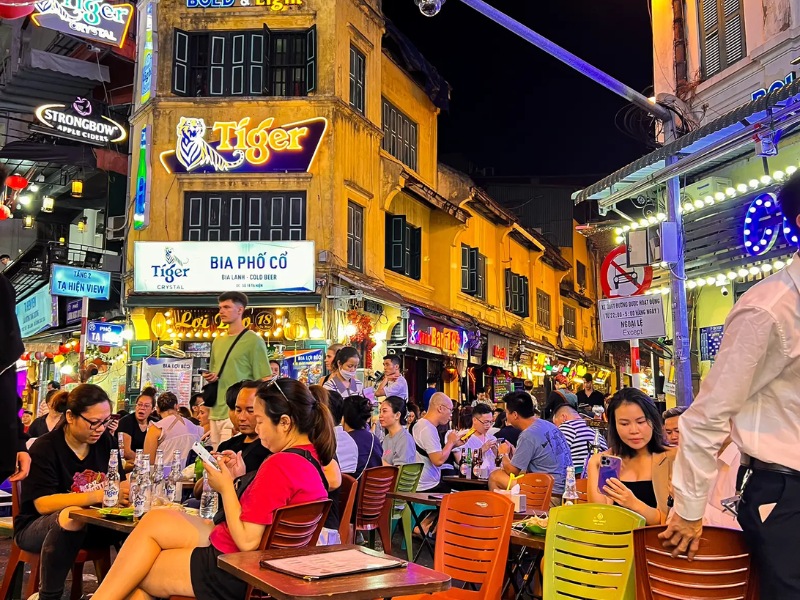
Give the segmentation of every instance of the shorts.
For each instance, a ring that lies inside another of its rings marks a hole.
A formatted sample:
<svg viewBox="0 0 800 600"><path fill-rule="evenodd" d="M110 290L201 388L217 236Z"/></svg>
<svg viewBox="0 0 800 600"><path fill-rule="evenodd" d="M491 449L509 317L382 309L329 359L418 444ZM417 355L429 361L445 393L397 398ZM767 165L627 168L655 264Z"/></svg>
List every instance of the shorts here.
<svg viewBox="0 0 800 600"><path fill-rule="evenodd" d="M191 583L196 600L230 600L244 597L247 590L247 584L219 568L217 564L217 558L224 553L211 546L194 548L191 556L190 563Z"/></svg>

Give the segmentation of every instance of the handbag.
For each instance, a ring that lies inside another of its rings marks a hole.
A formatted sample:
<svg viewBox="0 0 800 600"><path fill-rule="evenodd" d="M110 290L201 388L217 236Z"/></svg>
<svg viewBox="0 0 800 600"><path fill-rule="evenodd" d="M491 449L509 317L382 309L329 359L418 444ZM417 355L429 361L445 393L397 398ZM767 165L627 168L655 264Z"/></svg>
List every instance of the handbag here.
<svg viewBox="0 0 800 600"><path fill-rule="evenodd" d="M212 408L216 405L218 397L218 385L223 373L224 368L233 349L238 342L248 330L244 329L236 338L226 354L218 373L218 379L205 385L202 391L204 405Z"/></svg>

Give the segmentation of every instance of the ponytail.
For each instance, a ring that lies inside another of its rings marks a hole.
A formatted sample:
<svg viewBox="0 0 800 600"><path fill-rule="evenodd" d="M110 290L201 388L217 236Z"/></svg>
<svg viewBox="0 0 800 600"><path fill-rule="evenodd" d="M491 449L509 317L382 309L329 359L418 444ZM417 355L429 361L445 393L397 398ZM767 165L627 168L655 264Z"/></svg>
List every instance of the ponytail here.
<svg viewBox="0 0 800 600"><path fill-rule="evenodd" d="M309 439L313 444L323 466L328 464L336 457L336 443L333 420L331 413L327 405L323 402L316 401L314 409L312 432L309 435Z"/></svg>

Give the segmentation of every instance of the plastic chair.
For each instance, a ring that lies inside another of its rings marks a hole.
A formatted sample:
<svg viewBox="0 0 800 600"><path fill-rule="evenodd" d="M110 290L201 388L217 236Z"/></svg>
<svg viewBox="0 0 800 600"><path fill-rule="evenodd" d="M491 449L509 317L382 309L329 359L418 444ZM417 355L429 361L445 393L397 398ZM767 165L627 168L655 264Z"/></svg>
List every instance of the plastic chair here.
<svg viewBox="0 0 800 600"><path fill-rule="evenodd" d="M579 505L557 507L550 510L544 554L543 600L571 597L589 600L636 600L633 561L633 530L645 525L645 519L636 513L620 507L601 504L583 504Z"/></svg>
<svg viewBox="0 0 800 600"><path fill-rule="evenodd" d="M258 549L261 550L305 548L316 544L333 501L327 500L281 507L275 511L272 525L265 530ZM260 592L254 590L249 584L244 599L249 600L263 597ZM168 600L195 600L194 597L172 595Z"/></svg>
<svg viewBox="0 0 800 600"><path fill-rule="evenodd" d="M588 479L584 478L576 479L576 490L578 495L577 504L583 504L588 503Z"/></svg>
<svg viewBox="0 0 800 600"><path fill-rule="evenodd" d="M699 551L692 562L687 562L685 557L674 558L665 550L657 536L665 530L666 526L654 526L636 530L633 534L638 600L675 599L754 600L758 599L758 581L748 548L740 531L713 527L704 527Z"/></svg>
<svg viewBox="0 0 800 600"><path fill-rule="evenodd" d="M552 490L554 485L554 479L551 475L542 473L527 473L515 483L520 484L520 492L526 495L527 508L537 510L546 511L550 509L551 503Z"/></svg>
<svg viewBox="0 0 800 600"><path fill-rule="evenodd" d="M434 561L434 569L448 575L453 579L478 588L464 589L455 586L446 591L430 595L408 596L401 600L419 599L448 600L494 600L500 598L508 556L510 535L514 512L514 505L508 498L499 494L483 491L466 491L444 495L438 522Z"/></svg>
<svg viewBox="0 0 800 600"><path fill-rule="evenodd" d="M359 483L355 509L355 531L370 531L370 547L374 549L374 531L378 531L385 552L391 553L391 537L390 518L393 502L387 495L395 489L398 476L399 468L392 466L382 466L364 470Z"/></svg>
<svg viewBox="0 0 800 600"><path fill-rule="evenodd" d="M351 544L353 541L353 534L352 519L356 496L358 489L357 480L351 476L346 474L342 474L342 482L339 489L339 510L340 520L339 533L342 544Z"/></svg>
<svg viewBox="0 0 800 600"><path fill-rule="evenodd" d="M23 598L28 598L39 590L40 555L22 550L12 538L11 548L5 572L0 589L0 600L7 600L15 582L15 576L20 565L26 563L30 566L30 573L27 584L23 591ZM70 600L80 600L83 593L83 569L86 562L94 562L98 583L102 581L111 566L110 547L103 549L80 550L73 565L72 572L72 580L70 592ZM20 506L21 486L20 482L14 482L12 486L12 517L16 517L19 513ZM19 569L21 576L24 572L23 568Z"/></svg>
<svg viewBox="0 0 800 600"><path fill-rule="evenodd" d="M398 500L394 500L391 519L392 523L391 529L392 533L398 523L402 523L405 546L409 562L413 561L412 524L411 512L406 502ZM423 463L411 463L400 466L397 482L395 488L394 492L409 493L416 492L423 469Z"/></svg>

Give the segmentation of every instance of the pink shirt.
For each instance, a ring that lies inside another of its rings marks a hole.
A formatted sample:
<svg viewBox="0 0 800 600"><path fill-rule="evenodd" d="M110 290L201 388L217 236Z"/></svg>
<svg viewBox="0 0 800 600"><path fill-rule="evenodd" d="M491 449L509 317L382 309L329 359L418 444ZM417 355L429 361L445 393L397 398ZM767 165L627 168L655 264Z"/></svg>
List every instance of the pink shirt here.
<svg viewBox="0 0 800 600"><path fill-rule="evenodd" d="M284 506L324 500L328 497L325 487L316 468L304 457L286 452L279 452L271 456L261 465L255 478L242 495L240 500L242 509L241 521L271 526L275 510ZM226 523L222 523L214 528L210 536L210 542L218 550L224 553L232 553L240 551L233 539ZM319 460L316 452L312 445L296 447L299 449L308 450L315 459Z"/></svg>

